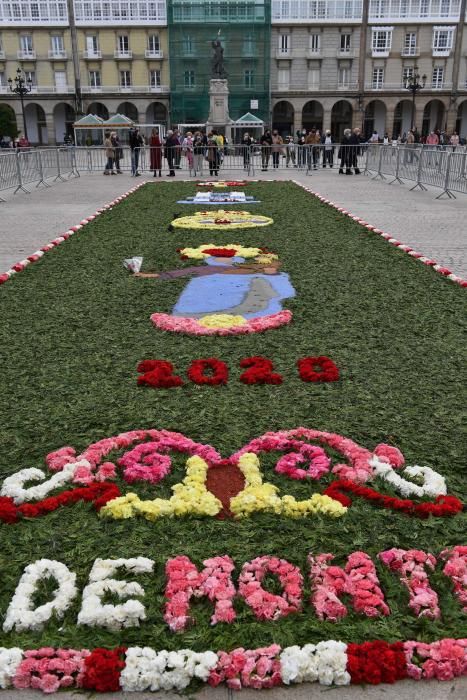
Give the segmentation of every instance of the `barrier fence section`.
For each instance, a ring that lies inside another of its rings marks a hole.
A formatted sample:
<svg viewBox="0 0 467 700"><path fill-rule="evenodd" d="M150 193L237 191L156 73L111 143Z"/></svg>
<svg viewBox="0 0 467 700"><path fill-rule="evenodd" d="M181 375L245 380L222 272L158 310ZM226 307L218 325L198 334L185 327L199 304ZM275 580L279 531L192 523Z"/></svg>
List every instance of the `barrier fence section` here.
<svg viewBox="0 0 467 700"><path fill-rule="evenodd" d="M389 184L397 182L402 184L404 180L414 181L413 189L427 190L427 186L437 187L443 189L436 199L446 196L450 198L455 198L454 192L467 194L467 151L465 147L439 146L435 147L418 144L408 144L401 146L381 145L376 148L369 146L366 158L364 174L374 174L373 179L381 178L385 180L392 176Z"/></svg>
<svg viewBox="0 0 467 700"><path fill-rule="evenodd" d="M74 150L69 148L58 148L54 149L35 149L21 150L17 152L0 153L0 191L15 188L15 194L19 191L29 194L31 190L27 188L28 185L49 187L48 179L63 180L73 177L79 177ZM4 201L1 197L0 201Z"/></svg>
<svg viewBox="0 0 467 700"><path fill-rule="evenodd" d="M411 189L425 190L430 186L442 189L440 196L455 198L455 192L467 194L467 146L455 147L446 146L430 147L419 144L387 145L363 143L359 145L323 144L309 145L285 144L281 146L231 145L225 148L204 147L189 151L177 146L169 148L147 146L133 150L126 146L110 149L102 147L70 147L31 149L15 152L0 153L0 192L12 188L29 194L28 186L50 186L48 180L63 181L72 177L79 177L81 172L101 172L108 175L145 173L154 172L154 176L163 175L175 175L176 171L189 177L216 176L222 177L222 173L237 172L243 176L254 176L256 172L272 172L287 169L298 169L309 175L321 168L332 168L342 172L359 171L389 183L409 181L415 183Z"/></svg>

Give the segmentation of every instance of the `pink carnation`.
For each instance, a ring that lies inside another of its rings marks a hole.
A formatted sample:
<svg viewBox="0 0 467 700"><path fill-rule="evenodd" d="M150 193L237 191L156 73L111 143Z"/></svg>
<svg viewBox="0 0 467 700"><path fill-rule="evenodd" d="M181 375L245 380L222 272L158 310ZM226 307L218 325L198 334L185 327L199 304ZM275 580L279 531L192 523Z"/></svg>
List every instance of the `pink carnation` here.
<svg viewBox="0 0 467 700"><path fill-rule="evenodd" d="M406 550L394 548L378 554L378 558L393 571L398 572L402 583L409 589L409 606L418 617L426 617L430 619L436 619L440 617L440 612L437 593L431 588L425 567L433 571L436 563L435 557L420 550Z"/></svg>
<svg viewBox="0 0 467 700"><path fill-rule="evenodd" d="M244 565L239 579L239 593L252 609L256 617L261 620L275 620L298 611L302 602L303 578L298 567L294 566L285 560L274 557L265 556L259 557ZM276 574L283 588L283 593L279 595L269 593L260 585L266 573Z"/></svg>
<svg viewBox="0 0 467 700"><path fill-rule="evenodd" d="M71 446L66 446L50 453L46 457L46 462L49 469L53 471L59 471L63 469L65 465L76 461L76 452Z"/></svg>
<svg viewBox="0 0 467 700"><path fill-rule="evenodd" d="M441 552L440 556L446 563L443 569L443 573L447 576L451 578L454 588L454 593L463 607L463 611L467 614L467 546L456 546L451 549L446 549Z"/></svg>

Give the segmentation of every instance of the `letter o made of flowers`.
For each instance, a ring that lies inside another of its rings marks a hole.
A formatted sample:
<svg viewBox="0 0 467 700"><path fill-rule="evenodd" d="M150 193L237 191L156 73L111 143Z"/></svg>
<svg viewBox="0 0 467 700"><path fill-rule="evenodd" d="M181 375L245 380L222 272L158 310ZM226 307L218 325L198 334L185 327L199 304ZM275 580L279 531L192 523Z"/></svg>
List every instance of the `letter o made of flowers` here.
<svg viewBox="0 0 467 700"><path fill-rule="evenodd" d="M301 607L303 588L303 578L299 568L282 559L274 557L265 556L256 558L243 566L239 581L239 593L259 620L276 620L298 611ZM281 595L274 594L267 591L261 585L264 578L267 573L277 576L284 590Z"/></svg>
<svg viewBox="0 0 467 700"><path fill-rule="evenodd" d="M227 383L229 371L226 363L214 357L209 358L193 360L187 371L188 378L194 383L200 385L209 385L213 386Z"/></svg>

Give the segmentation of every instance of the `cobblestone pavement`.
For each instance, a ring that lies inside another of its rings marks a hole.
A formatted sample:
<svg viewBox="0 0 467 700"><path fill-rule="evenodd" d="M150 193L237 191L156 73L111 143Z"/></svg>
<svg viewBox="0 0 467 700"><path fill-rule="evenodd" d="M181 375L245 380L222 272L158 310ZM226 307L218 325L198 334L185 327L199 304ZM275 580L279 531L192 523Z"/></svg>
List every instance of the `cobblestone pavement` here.
<svg viewBox="0 0 467 700"><path fill-rule="evenodd" d="M295 179L344 207L450 269L458 275L467 278L466 228L464 220L467 210L467 196L461 194L456 200L435 200L439 190L432 189L427 192L409 191L409 185L393 185L361 175L349 177L336 174L336 170L320 170L307 177L303 171L291 168L255 174L257 179ZM151 180L143 177L136 180L125 174L114 178L103 178L100 173L93 173L62 183L56 183L49 189L37 189L28 194L13 195L12 191L2 194L7 201L0 204L0 273L12 265L96 210L100 206L144 179ZM243 171L234 171L221 176L243 177Z"/></svg>
<svg viewBox="0 0 467 700"><path fill-rule="evenodd" d="M435 200L439 189L426 192L409 192L409 186L391 185L362 176L340 176L334 171L319 171L309 176L294 169L256 174L255 179L295 179L365 219L369 222L450 268L457 274L467 278L466 229L467 197L461 195L455 200ZM127 175L113 178L103 178L98 172L62 183L58 183L46 190L34 190L30 195L1 193L7 201L0 204L0 272L4 270L59 234L138 182L152 179L143 177L135 180ZM315 684L269 690L258 696L258 691L243 690L238 700L251 700L261 697L271 700L412 700L423 694L425 700L464 700L467 696L467 677L450 682L429 681L424 683L404 681L392 686L329 688ZM232 700L234 693L226 688L205 688L199 692L191 695L199 700ZM2 691L1 698L16 700L36 700L40 691ZM119 694L121 700L148 700L155 697L152 693ZM71 692L62 692L59 697L65 700L84 696ZM222 177L243 178L243 172L220 173ZM174 700L181 696L170 693L157 694L165 700ZM103 700L116 699L116 694L98 695Z"/></svg>

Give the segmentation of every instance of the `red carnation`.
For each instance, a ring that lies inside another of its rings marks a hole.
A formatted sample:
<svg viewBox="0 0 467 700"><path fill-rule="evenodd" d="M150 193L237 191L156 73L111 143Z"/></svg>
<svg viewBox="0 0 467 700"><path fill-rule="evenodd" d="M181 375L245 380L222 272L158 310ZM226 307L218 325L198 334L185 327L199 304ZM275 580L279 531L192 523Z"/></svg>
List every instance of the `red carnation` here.
<svg viewBox="0 0 467 700"><path fill-rule="evenodd" d="M236 255L236 251L232 249L224 248L213 248L209 249L203 249L203 253L211 256L220 257L233 257Z"/></svg>
<svg viewBox="0 0 467 700"><path fill-rule="evenodd" d="M188 378L194 383L200 385L215 385L226 384L228 380L228 366L223 362L213 357L211 358L194 360L191 364L187 371ZM212 372L209 374L205 373L208 371Z"/></svg>
<svg viewBox="0 0 467 700"><path fill-rule="evenodd" d="M8 497L0 497L0 521L4 522L8 524L17 522L18 518L18 511L16 506L12 498Z"/></svg>
<svg viewBox="0 0 467 700"><path fill-rule="evenodd" d="M325 356L319 356L313 357L300 358L297 362L300 378L305 382L333 382L339 380L339 369L331 359Z"/></svg>
<svg viewBox="0 0 467 700"><path fill-rule="evenodd" d="M81 681L81 686L86 689L101 692L116 692L120 691L120 674L125 665L125 661L121 657L126 653L126 647L119 647L112 650L101 648L94 649L89 656L84 659L84 665L85 669Z"/></svg>

